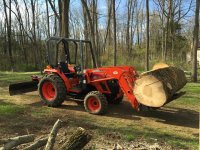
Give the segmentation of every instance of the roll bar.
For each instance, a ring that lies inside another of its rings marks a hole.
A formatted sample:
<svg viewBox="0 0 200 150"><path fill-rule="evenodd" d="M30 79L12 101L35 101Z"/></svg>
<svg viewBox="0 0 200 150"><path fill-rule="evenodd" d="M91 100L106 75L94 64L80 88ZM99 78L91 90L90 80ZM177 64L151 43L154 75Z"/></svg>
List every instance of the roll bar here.
<svg viewBox="0 0 200 150"><path fill-rule="evenodd" d="M56 44L56 49L57 47L56 51L58 51L58 45L62 42L64 43L64 47L66 43L68 46L68 42L73 42L75 45L76 46L75 50L75 54L77 57L77 52L78 44L77 44L78 42L80 46L81 58L81 68L83 71L83 64L84 64L83 60L84 62L83 57L83 43L85 43L89 44L90 49L92 56L93 63L93 67L95 68L97 67L97 63L95 59L95 55L93 50L92 47L91 41L87 40L83 40L73 39L61 37L51 37L47 39L46 42L47 51L49 50L50 49L49 45L51 41L57 41ZM67 54L66 56L67 58L65 59L70 61L70 54L68 49L67 52L65 47L65 53ZM56 52L56 62L58 57L58 55L57 57L58 52ZM47 56L49 59L48 54L50 52L47 52L47 54ZM76 56L75 58L75 63L76 61Z"/></svg>

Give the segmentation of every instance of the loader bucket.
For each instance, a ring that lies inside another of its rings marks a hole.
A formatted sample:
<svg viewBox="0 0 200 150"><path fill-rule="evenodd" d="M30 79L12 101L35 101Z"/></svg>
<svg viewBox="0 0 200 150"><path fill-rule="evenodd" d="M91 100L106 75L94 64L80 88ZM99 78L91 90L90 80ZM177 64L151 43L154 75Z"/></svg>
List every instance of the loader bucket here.
<svg viewBox="0 0 200 150"><path fill-rule="evenodd" d="M9 92L10 96L15 95L21 94L29 92L32 92L37 90L38 81L30 81L28 82L24 82L20 83L12 84L9 85Z"/></svg>

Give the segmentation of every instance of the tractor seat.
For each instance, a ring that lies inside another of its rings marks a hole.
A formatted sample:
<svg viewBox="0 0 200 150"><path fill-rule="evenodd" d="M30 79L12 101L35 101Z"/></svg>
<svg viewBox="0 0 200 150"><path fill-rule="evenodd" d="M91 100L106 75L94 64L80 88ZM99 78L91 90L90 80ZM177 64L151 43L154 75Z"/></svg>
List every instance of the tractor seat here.
<svg viewBox="0 0 200 150"><path fill-rule="evenodd" d="M68 67L67 68L67 64L64 62L60 62L59 64L63 73L64 73L66 77L71 78L73 77L75 73L71 73Z"/></svg>

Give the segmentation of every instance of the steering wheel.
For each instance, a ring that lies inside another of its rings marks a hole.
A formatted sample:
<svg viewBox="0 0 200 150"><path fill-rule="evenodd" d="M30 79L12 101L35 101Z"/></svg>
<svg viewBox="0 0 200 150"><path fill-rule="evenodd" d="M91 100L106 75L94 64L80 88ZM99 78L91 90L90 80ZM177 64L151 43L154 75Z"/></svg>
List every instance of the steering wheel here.
<svg viewBox="0 0 200 150"><path fill-rule="evenodd" d="M74 67L75 72L80 72L81 70L81 66L79 65L75 66Z"/></svg>

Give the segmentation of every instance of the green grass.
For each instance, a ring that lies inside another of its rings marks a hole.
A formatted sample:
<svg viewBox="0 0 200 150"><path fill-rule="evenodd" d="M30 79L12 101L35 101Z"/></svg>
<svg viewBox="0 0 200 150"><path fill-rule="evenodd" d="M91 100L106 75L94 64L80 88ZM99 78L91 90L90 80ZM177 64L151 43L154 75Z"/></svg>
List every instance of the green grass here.
<svg viewBox="0 0 200 150"><path fill-rule="evenodd" d="M38 72L4 72L0 71L0 87L4 87L9 85L9 84L18 82L29 81L31 80L31 75L40 75L40 73Z"/></svg>
<svg viewBox="0 0 200 150"><path fill-rule="evenodd" d="M31 111L31 116L38 118L47 117L48 117L48 116L52 110L51 109L51 108L46 107L42 107L42 109L40 108L32 108Z"/></svg>
<svg viewBox="0 0 200 150"><path fill-rule="evenodd" d="M18 113L23 111L25 108L24 106L17 105L10 103L5 102L1 100L0 103L0 115L5 116L14 116Z"/></svg>
<svg viewBox="0 0 200 150"><path fill-rule="evenodd" d="M136 135L132 134L129 133L125 135L125 139L128 141L132 141L137 138L134 136Z"/></svg>
<svg viewBox="0 0 200 150"><path fill-rule="evenodd" d="M200 106L200 83L187 83L186 86L180 91L185 91L186 93L182 96L176 100L168 104L168 106L178 107L181 108L185 108L199 112Z"/></svg>
<svg viewBox="0 0 200 150"><path fill-rule="evenodd" d="M182 89L188 92L189 93L195 94L199 94L200 96L200 83L189 83Z"/></svg>

